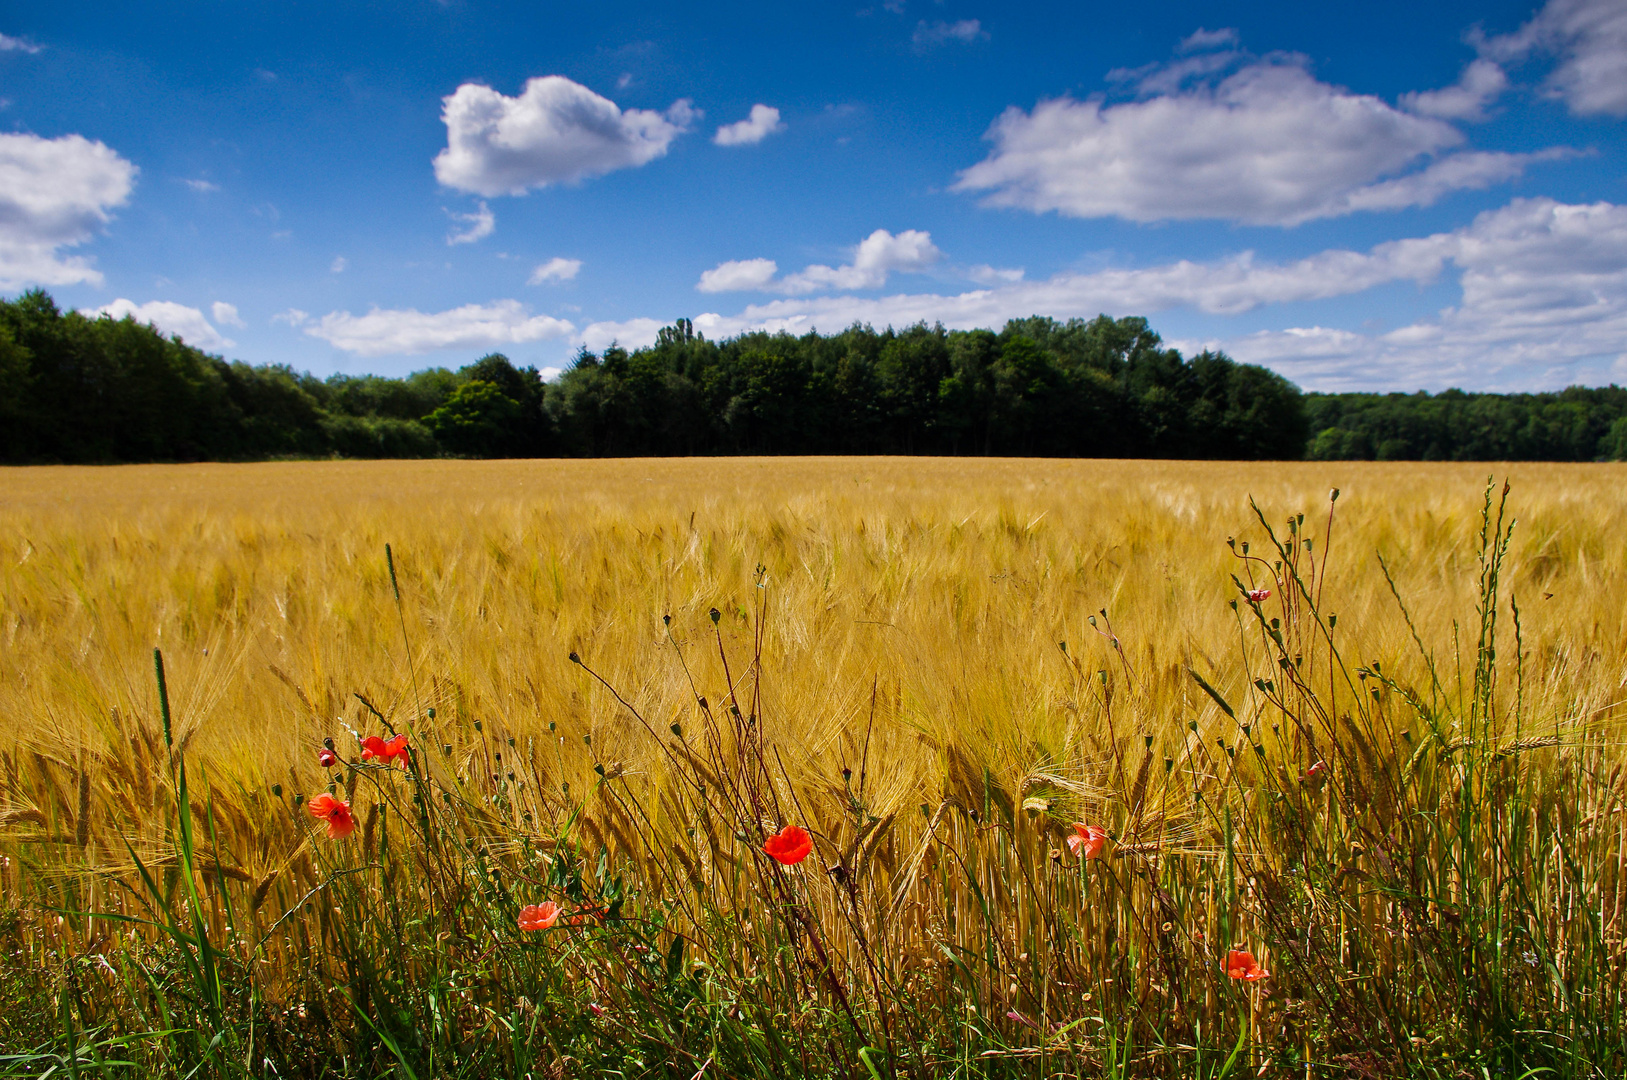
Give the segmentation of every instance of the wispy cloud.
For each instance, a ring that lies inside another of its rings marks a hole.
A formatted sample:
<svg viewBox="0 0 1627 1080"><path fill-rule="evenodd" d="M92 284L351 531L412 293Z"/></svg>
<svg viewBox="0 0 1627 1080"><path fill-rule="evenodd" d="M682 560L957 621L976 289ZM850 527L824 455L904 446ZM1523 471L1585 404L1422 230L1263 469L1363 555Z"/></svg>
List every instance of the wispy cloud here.
<svg viewBox="0 0 1627 1080"><path fill-rule="evenodd" d="M937 21L929 23L923 20L919 22L912 36L912 43L917 51L924 51L951 43L970 43L988 39L989 35L982 28L979 19L967 19L954 22Z"/></svg>
<svg viewBox="0 0 1627 1080"><path fill-rule="evenodd" d="M44 47L26 40L13 37L0 33L0 52L16 51L28 54L38 54Z"/></svg>
<svg viewBox="0 0 1627 1080"><path fill-rule="evenodd" d="M476 211L472 213L447 212L453 220L466 223L467 229L455 230L447 235L446 241L449 246L472 243L491 235L495 229L495 216L485 201L481 200Z"/></svg>

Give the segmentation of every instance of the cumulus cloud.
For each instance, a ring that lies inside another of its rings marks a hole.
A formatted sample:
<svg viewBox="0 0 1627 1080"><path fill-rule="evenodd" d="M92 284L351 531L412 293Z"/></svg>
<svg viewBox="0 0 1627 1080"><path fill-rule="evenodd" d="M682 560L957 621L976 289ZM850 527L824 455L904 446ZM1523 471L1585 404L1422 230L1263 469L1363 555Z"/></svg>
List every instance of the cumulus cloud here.
<svg viewBox="0 0 1627 1080"><path fill-rule="evenodd" d="M1426 204L1459 187L1480 187L1517 174L1531 156L1463 154L1439 158L1421 172L1408 172L1424 160L1458 149L1465 137L1444 120L1397 109L1377 97L1356 94L1315 80L1298 61L1278 59L1250 63L1217 83L1159 90L1149 99L1116 104L1060 98L1039 103L1030 113L1012 106L986 132L994 152L960 174L955 190L987 192L985 203L1081 217L1118 217L1138 222L1210 218L1284 227L1362 210ZM1177 61L1181 80L1200 73L1192 64L1226 63L1226 54ZM1145 89L1160 72L1141 77Z"/></svg>
<svg viewBox="0 0 1627 1080"><path fill-rule="evenodd" d="M528 279L528 284L537 285L552 282L562 282L574 280L583 264L582 260L554 257L547 262L538 265L533 271Z"/></svg>
<svg viewBox="0 0 1627 1080"><path fill-rule="evenodd" d="M1552 0L1529 22L1512 34L1488 38L1478 34L1473 37L1485 57L1502 62L1520 61L1536 53L1557 57L1558 62L1544 84L1550 93L1563 100L1576 115L1627 116L1627 7L1618 0Z"/></svg>
<svg viewBox="0 0 1627 1080"><path fill-rule="evenodd" d="M469 304L442 312L425 313L414 309L374 309L359 317L347 311L332 312L313 323L304 322L304 333L363 358L396 355L416 355L444 349L480 349L522 344L571 335L575 328L570 322L546 316L532 316L519 301L509 299L483 304Z"/></svg>
<svg viewBox="0 0 1627 1080"><path fill-rule="evenodd" d="M215 323L220 325L241 328L246 326L235 305L217 300L211 306L211 311Z"/></svg>
<svg viewBox="0 0 1627 1080"><path fill-rule="evenodd" d="M1394 210L1412 206L1429 206L1446 194L1460 190L1479 190L1519 177L1529 163L1557 160L1575 155L1562 147L1529 154L1515 154L1500 152L1464 152L1441 159L1422 171L1374 184L1351 192L1335 204L1343 212L1370 210Z"/></svg>
<svg viewBox="0 0 1627 1080"><path fill-rule="evenodd" d="M461 230L455 230L447 235L447 242L449 246L475 242L492 234L495 228L495 216L482 199L474 213L448 213L453 220L466 223L467 227Z"/></svg>
<svg viewBox="0 0 1627 1080"><path fill-rule="evenodd" d="M110 210L126 203L138 168L104 144L73 134L48 140L32 134L0 134L0 289L15 289L31 285L101 284L102 275L83 257L61 255L61 249L83 244L110 220Z"/></svg>
<svg viewBox="0 0 1627 1080"><path fill-rule="evenodd" d="M638 318L621 322L605 321L592 323L583 329L576 342L587 347L591 351L600 353L613 344L629 350L655 345L659 331L665 324L653 318Z"/></svg>
<svg viewBox="0 0 1627 1080"><path fill-rule="evenodd" d="M727 261L710 270L703 272L696 287L700 292L713 293L739 291L759 291L768 289L778 270L776 262L765 258Z"/></svg>
<svg viewBox="0 0 1627 1080"><path fill-rule="evenodd" d="M922 51L953 42L970 43L990 37L976 18L951 23L940 21L929 23L922 21L918 24L912 36L912 43L917 50Z"/></svg>
<svg viewBox="0 0 1627 1080"><path fill-rule="evenodd" d="M1576 382L1621 381L1627 374L1627 207L1612 204L1568 205L1549 199L1528 199L1482 214L1468 227L1421 242L1437 244L1461 270L1461 301L1430 318L1384 333L1367 334L1320 327L1295 328L1243 337L1227 346L1241 358L1267 363L1306 383L1333 389L1356 385L1432 389L1461 384L1501 389L1556 388Z"/></svg>
<svg viewBox="0 0 1627 1080"><path fill-rule="evenodd" d="M926 269L941 258L941 252L931 241L929 232L908 229L896 235L878 228L855 248L852 262L835 267L816 263L797 273L776 279L777 265L772 260L760 259L726 262L702 274L696 289L703 292L746 291L769 291L795 295L818 291L875 289L883 286L891 272L916 272Z"/></svg>
<svg viewBox="0 0 1627 1080"><path fill-rule="evenodd" d="M1478 121L1486 119L1486 108L1508 89L1508 79L1502 68L1493 61L1483 57L1468 64L1456 85L1438 90L1403 94L1399 100L1401 106L1411 112L1451 120Z"/></svg>
<svg viewBox="0 0 1627 1080"><path fill-rule="evenodd" d="M1184 348L1222 347L1240 359L1269 365L1311 389L1439 388L1456 383L1516 390L1627 377L1627 207L1612 204L1568 205L1549 199L1517 199L1458 230L1386 242L1365 251L1331 249L1293 262L1264 262L1248 252L1216 262L1180 261L1159 266L1074 273L950 295L906 294L874 298L847 296L775 300L730 316L709 312L693 319L696 329L714 338L757 329L803 333L816 328L831 332L857 322L901 327L923 321L961 329L1001 326L1012 318L1041 314L1063 319L1105 312L1121 316L1185 307L1217 315L1236 315L1267 305L1329 299L1396 282L1432 283L1456 269L1461 300L1432 317L1386 333L1371 334L1320 326L1292 327L1244 336L1174 343Z"/></svg>
<svg viewBox="0 0 1627 1080"><path fill-rule="evenodd" d="M484 196L519 195L532 188L600 176L619 169L641 166L666 154L672 141L702 115L685 99L673 104L665 114L640 109L621 110L615 103L568 79L558 75L529 79L518 97L509 97L489 87L467 82L443 100L443 119L448 131L448 144L433 161L436 179L447 187Z"/></svg>
<svg viewBox="0 0 1627 1080"><path fill-rule="evenodd" d="M716 145L727 146L752 145L760 142L769 135L785 129L778 109L760 103L753 106L747 118L729 125L719 126L713 140Z"/></svg>
<svg viewBox="0 0 1627 1080"><path fill-rule="evenodd" d="M137 322L150 325L166 336L178 336L188 344L204 350L218 350L234 346L235 342L221 335L200 310L169 301L153 301L139 305L128 299L120 298L107 305L87 311L87 315L96 316L105 315L116 320L132 317ZM235 319L235 308L217 303L213 306L216 317L220 322L220 308L227 308Z"/></svg>

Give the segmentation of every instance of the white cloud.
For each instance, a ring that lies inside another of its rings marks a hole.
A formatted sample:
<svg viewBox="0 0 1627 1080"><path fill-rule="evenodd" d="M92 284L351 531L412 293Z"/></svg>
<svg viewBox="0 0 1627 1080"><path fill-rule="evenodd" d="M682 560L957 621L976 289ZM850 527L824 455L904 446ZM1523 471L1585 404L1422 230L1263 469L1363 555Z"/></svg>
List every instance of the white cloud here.
<svg viewBox="0 0 1627 1080"><path fill-rule="evenodd" d="M937 21L930 24L924 21L918 23L911 40L916 49L922 51L952 42L970 43L990 37L981 27L980 21L975 18L951 23Z"/></svg>
<svg viewBox="0 0 1627 1080"><path fill-rule="evenodd" d="M154 301L139 305L127 299L121 298L85 313L91 316L105 315L117 320L132 316L139 323L150 324L166 336L180 336L188 345L207 350L218 350L234 346L235 342L222 336L209 322L200 310L169 301ZM215 304L217 318L219 318L219 308L232 306Z"/></svg>
<svg viewBox="0 0 1627 1080"><path fill-rule="evenodd" d="M1499 152L1464 152L1441 159L1422 171L1374 184L1349 193L1337 205L1341 212L1400 209L1411 206L1429 206L1443 196L1457 190L1482 190L1494 184L1518 178L1529 163L1556 160L1575 155L1571 150L1557 148L1530 154L1514 154Z"/></svg>
<svg viewBox="0 0 1627 1080"><path fill-rule="evenodd" d="M0 52L11 51L19 51L30 54L38 54L43 47L23 39L16 38L0 33Z"/></svg>
<svg viewBox="0 0 1627 1080"><path fill-rule="evenodd" d="M1286 226L1361 210L1424 204L1457 187L1481 187L1519 172L1530 155L1462 155L1440 159L1421 173L1405 172L1425 159L1460 146L1463 134L1445 121L1404 112L1375 97L1355 94L1317 81L1298 63L1278 60L1252 63L1217 84L1162 92L1149 99L1112 105L1064 98L1041 102L1029 113L1012 106L993 123L985 137L995 145L990 156L959 174L956 191L987 191L986 203L1078 217L1119 217L1138 222L1208 218ZM1191 75L1190 64L1211 62L1208 56L1172 64Z"/></svg>
<svg viewBox="0 0 1627 1080"><path fill-rule="evenodd" d="M71 134L48 140L31 134L0 134L0 289L14 289L30 285L100 284L103 276L82 257L61 257L60 249L82 244L110 219L109 210L126 203L138 168L102 143Z"/></svg>
<svg viewBox="0 0 1627 1080"><path fill-rule="evenodd" d="M713 269L703 272L696 287L698 291L709 293L737 291L760 291L768 288L778 269L776 262L765 258L756 258L748 260L733 260L722 263Z"/></svg>
<svg viewBox="0 0 1627 1080"><path fill-rule="evenodd" d="M1024 279L1025 271L1020 268L997 268L987 264L979 264L967 268L966 274L970 280L984 284L1016 283Z"/></svg>
<svg viewBox="0 0 1627 1080"><path fill-rule="evenodd" d="M574 280L583 264L582 260L554 257L547 262L539 265L535 268L528 279L528 284L536 285L552 282L561 282Z"/></svg>
<svg viewBox="0 0 1627 1080"><path fill-rule="evenodd" d="M891 272L917 272L925 269L941 258L941 252L931 241L930 232L907 230L895 235L884 229L877 229L854 249L853 262L835 267L816 263L797 273L774 280L777 265L770 259L757 259L726 262L702 274L696 289L703 292L744 291L770 291L795 295L817 291L874 289L883 286Z"/></svg>
<svg viewBox="0 0 1627 1080"><path fill-rule="evenodd" d="M638 318L622 322L596 322L584 328L576 341L597 354L614 343L628 350L650 346L656 343L658 332L665 324L658 320L650 318Z"/></svg>
<svg viewBox="0 0 1627 1080"><path fill-rule="evenodd" d="M446 241L449 246L475 242L492 234L495 228L495 216L485 201L481 200L476 211L472 213L448 213L453 220L467 223L468 227L462 230L449 233Z"/></svg>
<svg viewBox="0 0 1627 1080"><path fill-rule="evenodd" d="M1210 31L1200 27L1199 29L1180 42L1176 51L1180 53L1200 52L1218 48L1228 48L1237 46L1239 42L1239 34L1235 28L1226 28Z"/></svg>
<svg viewBox="0 0 1627 1080"><path fill-rule="evenodd" d="M1486 108L1505 92L1508 86L1507 76L1498 64L1486 58L1480 58L1467 65L1456 85L1438 90L1402 94L1399 100L1402 107L1414 113L1451 120L1480 121L1486 118Z"/></svg>
<svg viewBox="0 0 1627 1080"><path fill-rule="evenodd" d="M716 145L725 146L752 145L760 142L769 135L785 129L778 109L761 104L755 104L746 119L718 128L713 140Z"/></svg>
<svg viewBox="0 0 1627 1080"><path fill-rule="evenodd" d="M414 355L445 349L479 349L526 343L567 336L575 329L570 322L546 316L532 316L519 301L508 299L484 304L468 304L448 311L425 313L412 309L371 309L366 315L356 316L347 311L331 312L313 324L305 324L304 333L361 357Z"/></svg>
<svg viewBox="0 0 1627 1080"><path fill-rule="evenodd" d="M270 321L274 323L284 323L292 327L298 327L307 323L310 317L308 313L296 308L290 308L282 312L272 315Z"/></svg>
<svg viewBox="0 0 1627 1080"><path fill-rule="evenodd" d="M335 274L343 272L348 267L348 260L343 256L336 256L330 266L330 272Z"/></svg>
<svg viewBox="0 0 1627 1080"><path fill-rule="evenodd" d="M217 300L210 306L214 322L220 325L241 328L246 326L235 305Z"/></svg>
<svg viewBox="0 0 1627 1080"><path fill-rule="evenodd" d="M1548 199L1517 199L1455 231L1385 242L1365 252L1333 249L1287 263L1260 262L1248 251L1224 261L1060 274L1044 281L1022 282L952 295L908 294L874 298L847 296L779 300L749 307L734 317L709 312L693 319L696 329L715 339L753 329L832 332L857 322L901 327L923 321L957 329L1001 326L1012 318L1041 314L1063 319L1105 313L1128 316L1183 306L1218 315L1239 314L1269 304L1311 301L1354 294L1395 281L1428 284L1456 268L1461 300L1432 317L1386 333L1369 334L1327 327L1292 327L1239 337L1175 343L1183 348L1222 347L1240 359L1267 364L1308 387L1320 389L1444 387L1453 384L1510 389L1546 387L1627 377L1627 207L1606 203L1567 205Z"/></svg>
<svg viewBox="0 0 1627 1080"><path fill-rule="evenodd" d="M541 381L545 383L556 381L565 369L558 367L550 366L546 366L539 369L538 373Z"/></svg>
<svg viewBox="0 0 1627 1080"><path fill-rule="evenodd" d="M220 191L219 185L203 179L184 179L183 181L188 187L197 192L202 193L210 193Z"/></svg>
<svg viewBox="0 0 1627 1080"><path fill-rule="evenodd" d="M1175 94L1192 81L1211 77L1246 62L1249 57L1234 49L1186 57L1177 61L1149 63L1136 68L1116 68L1108 71L1105 77L1109 82L1117 84L1134 83L1137 96L1144 97Z"/></svg>
<svg viewBox="0 0 1627 1080"><path fill-rule="evenodd" d="M443 100L443 119L448 131L448 146L433 159L437 180L448 187L489 197L523 194L527 189L603 175L618 169L642 166L666 153L671 142L701 115L686 99L675 103L664 115L646 109L622 110L613 102L560 75L529 79L519 97L508 97L489 87L467 82Z"/></svg>
<svg viewBox="0 0 1627 1080"><path fill-rule="evenodd" d="M1522 60L1534 53L1556 56L1560 60L1545 82L1549 92L1565 101L1570 110L1577 115L1627 116L1627 6L1619 0L1552 0L1529 22L1512 34L1489 38L1477 34L1472 36L1484 55L1505 62Z"/></svg>

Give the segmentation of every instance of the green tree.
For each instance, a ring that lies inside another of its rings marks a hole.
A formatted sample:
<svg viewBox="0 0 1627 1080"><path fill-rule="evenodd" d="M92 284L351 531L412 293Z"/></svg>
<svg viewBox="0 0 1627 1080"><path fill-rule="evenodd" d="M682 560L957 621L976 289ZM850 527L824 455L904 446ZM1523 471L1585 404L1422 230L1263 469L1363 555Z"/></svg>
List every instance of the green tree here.
<svg viewBox="0 0 1627 1080"><path fill-rule="evenodd" d="M503 393L496 384L482 380L471 380L458 387L445 403L422 420L442 446L454 453L474 457L502 457L512 446L522 410L521 404Z"/></svg>

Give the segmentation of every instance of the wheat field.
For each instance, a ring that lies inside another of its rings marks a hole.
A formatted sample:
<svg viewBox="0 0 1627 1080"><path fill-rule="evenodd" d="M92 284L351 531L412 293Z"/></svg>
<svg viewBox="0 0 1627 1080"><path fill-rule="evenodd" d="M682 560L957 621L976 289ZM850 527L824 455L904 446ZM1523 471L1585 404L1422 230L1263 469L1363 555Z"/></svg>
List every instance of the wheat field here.
<svg viewBox="0 0 1627 1080"><path fill-rule="evenodd" d="M516 462L325 462L0 470L0 902L10 990L0 1034L4 1068L264 1075L1295 1075L1612 1075L1623 1067L1621 706L1627 685L1627 465L1144 462L827 458ZM514 910L549 897L596 917L591 929L516 930ZM343 796L364 825L345 842L322 837L297 799ZM790 823L813 834L814 856L790 868L762 856L763 838ZM409 770L360 760L358 736L407 733ZM1112 845L1096 859L1065 842L1075 822L1103 825ZM1271 977L1228 978L1232 952L1247 949ZM166 742L153 649L161 650L174 726Z"/></svg>

